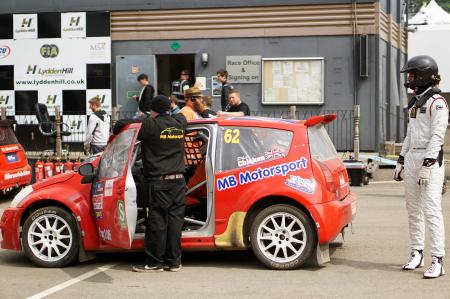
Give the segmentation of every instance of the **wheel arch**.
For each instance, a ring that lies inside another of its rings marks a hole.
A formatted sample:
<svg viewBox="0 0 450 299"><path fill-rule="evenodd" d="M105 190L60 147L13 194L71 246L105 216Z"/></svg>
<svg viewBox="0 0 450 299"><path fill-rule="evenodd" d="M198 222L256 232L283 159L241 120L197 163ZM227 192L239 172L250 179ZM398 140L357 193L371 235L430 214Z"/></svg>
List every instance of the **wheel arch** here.
<svg viewBox="0 0 450 299"><path fill-rule="evenodd" d="M311 222L313 229L314 227L316 241L317 243L318 233L314 219L308 209L298 201L286 196L268 196L254 202L248 210L245 217L244 221L243 230L243 239L246 246L250 246L250 242L249 237L252 223L255 218L258 214L260 212L267 207L279 204L283 204L292 206L298 208L305 213Z"/></svg>
<svg viewBox="0 0 450 299"><path fill-rule="evenodd" d="M27 218L36 210L48 206L55 206L64 209L73 216L77 227L80 243L80 250L96 250L99 246L96 226L90 213L90 206L82 203L86 201L84 201L62 200L54 197L54 198L48 197L44 199L39 198L25 205L26 207L20 219L20 233L19 237L21 240L23 226Z"/></svg>

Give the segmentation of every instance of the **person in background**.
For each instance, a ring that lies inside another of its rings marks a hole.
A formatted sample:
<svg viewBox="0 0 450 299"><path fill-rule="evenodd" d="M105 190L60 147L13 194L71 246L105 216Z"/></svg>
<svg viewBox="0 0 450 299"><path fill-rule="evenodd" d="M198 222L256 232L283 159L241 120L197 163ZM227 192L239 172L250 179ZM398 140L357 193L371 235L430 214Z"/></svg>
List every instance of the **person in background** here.
<svg viewBox="0 0 450 299"><path fill-rule="evenodd" d="M145 115L149 116L150 109L150 105L155 93L155 89L154 88L149 82L148 75L143 73L143 74L138 75L137 80L142 87L141 91L139 96L133 96L132 99L138 102L138 108L140 113L140 117Z"/></svg>
<svg viewBox="0 0 450 299"><path fill-rule="evenodd" d="M182 70L180 74L180 78L172 82L171 87L171 93L177 97L179 107L182 108L185 106L184 93L186 90L190 88L190 74L188 70L184 69L185 70Z"/></svg>
<svg viewBox="0 0 450 299"><path fill-rule="evenodd" d="M250 116L250 110L247 104L241 101L240 97L240 93L238 90L234 89L230 91L229 96L229 104L226 110L227 111L219 111L217 112L217 116Z"/></svg>
<svg viewBox="0 0 450 299"><path fill-rule="evenodd" d="M194 87L187 89L185 92L185 98L186 106L183 107L180 111L186 118L188 121L202 118L201 114L202 114L205 108L204 108L202 100L203 95L199 89L195 87Z"/></svg>
<svg viewBox="0 0 450 299"><path fill-rule="evenodd" d="M101 99L97 96L89 99L89 107L93 113L89 117L88 126L85 139L84 146L85 153L96 154L103 151L106 147L109 138L110 128L110 119L108 115L105 111L101 109Z"/></svg>
<svg viewBox="0 0 450 299"><path fill-rule="evenodd" d="M218 82L222 83L221 92L221 107L222 111L226 111L229 99L229 93L233 88L233 86L228 83L228 72L224 69L219 69L216 73Z"/></svg>
<svg viewBox="0 0 450 299"><path fill-rule="evenodd" d="M216 112L211 109L213 101L211 96L203 96L202 100L205 108L201 115L204 118L212 118L216 116Z"/></svg>
<svg viewBox="0 0 450 299"><path fill-rule="evenodd" d="M175 114L180 113L181 110L178 105L178 98L174 95L173 94L170 96L171 108L171 114Z"/></svg>
<svg viewBox="0 0 450 299"><path fill-rule="evenodd" d="M146 259L144 264L131 267L133 272L162 272L166 266L170 272L175 272L181 270L181 238L185 209L185 190L186 186L184 176L185 171L184 154L184 137L187 125L186 118L180 113L170 115L171 105L169 98L158 94L151 103L151 116L141 119L142 124L138 137L142 144L143 173L149 187L149 202L150 212L145 233L145 247Z"/></svg>

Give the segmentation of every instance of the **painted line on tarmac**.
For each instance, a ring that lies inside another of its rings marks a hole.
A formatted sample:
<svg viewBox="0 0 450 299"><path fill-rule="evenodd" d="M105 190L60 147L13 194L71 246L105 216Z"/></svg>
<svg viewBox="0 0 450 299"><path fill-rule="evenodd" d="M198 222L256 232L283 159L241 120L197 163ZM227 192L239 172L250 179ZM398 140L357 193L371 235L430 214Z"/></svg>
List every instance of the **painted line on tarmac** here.
<svg viewBox="0 0 450 299"><path fill-rule="evenodd" d="M370 182L369 185L374 184L386 184L390 183L397 184L402 184L403 182L404 181L397 182L399 181L377 181L373 182Z"/></svg>
<svg viewBox="0 0 450 299"><path fill-rule="evenodd" d="M66 288L84 280L105 271L118 265L117 263L111 263L97 268L88 272L57 285L39 293L26 298L29 299L38 299L43 298L60 291Z"/></svg>

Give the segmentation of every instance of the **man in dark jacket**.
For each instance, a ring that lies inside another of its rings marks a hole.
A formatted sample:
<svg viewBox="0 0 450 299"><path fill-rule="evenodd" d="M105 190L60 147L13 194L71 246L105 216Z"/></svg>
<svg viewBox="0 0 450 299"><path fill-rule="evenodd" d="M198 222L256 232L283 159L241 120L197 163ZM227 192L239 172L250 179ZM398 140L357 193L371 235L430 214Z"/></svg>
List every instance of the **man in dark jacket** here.
<svg viewBox="0 0 450 299"><path fill-rule="evenodd" d="M140 74L137 78L137 80L142 87L141 91L139 96L133 96L133 99L138 102L138 107L141 114L142 115L149 115L150 109L150 105L155 93L155 89L154 88L149 82L148 75L146 74Z"/></svg>
<svg viewBox="0 0 450 299"><path fill-rule="evenodd" d="M219 69L216 73L218 82L222 83L221 92L221 105L222 111L226 111L229 101L229 94L231 89L232 91L233 87L233 86L228 83L228 72L224 69Z"/></svg>
<svg viewBox="0 0 450 299"><path fill-rule="evenodd" d="M136 272L153 272L163 271L166 266L170 271L175 272L181 270L181 234L184 221L185 201L185 186L184 174L185 170L184 155L184 136L187 125L186 118L180 113L171 115L171 102L166 96L158 95L152 100L150 117L141 119L142 125L138 137L142 145L143 164L144 174L149 186L149 201L150 212L145 233L145 250L147 257L144 265L133 266L132 270Z"/></svg>

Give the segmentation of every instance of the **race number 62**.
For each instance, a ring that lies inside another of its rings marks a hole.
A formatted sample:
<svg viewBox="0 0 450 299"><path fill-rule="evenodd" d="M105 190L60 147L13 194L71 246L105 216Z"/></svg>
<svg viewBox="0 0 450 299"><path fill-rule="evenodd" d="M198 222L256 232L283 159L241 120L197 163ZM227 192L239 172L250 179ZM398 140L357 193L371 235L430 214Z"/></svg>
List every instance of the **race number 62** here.
<svg viewBox="0 0 450 299"><path fill-rule="evenodd" d="M240 142L239 138L240 134L240 130L238 129L226 129L224 135L224 142L227 143L235 143L235 144Z"/></svg>

